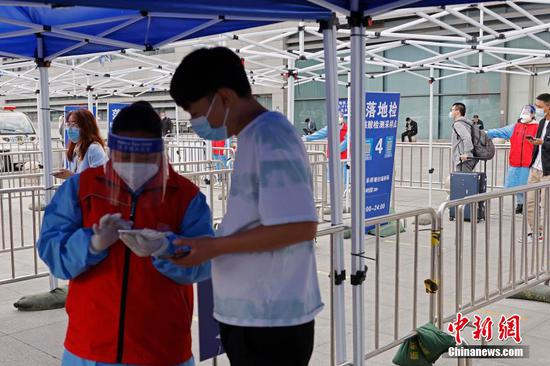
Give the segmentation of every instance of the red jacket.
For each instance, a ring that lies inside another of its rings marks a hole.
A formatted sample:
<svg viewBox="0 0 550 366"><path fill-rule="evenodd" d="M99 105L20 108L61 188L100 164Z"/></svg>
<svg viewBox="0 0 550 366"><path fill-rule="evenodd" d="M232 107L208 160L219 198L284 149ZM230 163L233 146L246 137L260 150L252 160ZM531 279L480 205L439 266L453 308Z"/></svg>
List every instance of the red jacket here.
<svg viewBox="0 0 550 366"><path fill-rule="evenodd" d="M215 155L223 155L225 154L225 150L221 149L215 149L216 147L220 148L225 148L225 140L220 140L218 141L212 141L213 153Z"/></svg>
<svg viewBox="0 0 550 366"><path fill-rule="evenodd" d="M340 137L339 142L342 143L346 139L348 127L346 122L345 122L340 130ZM347 159L347 149L341 152L341 158L342 160Z"/></svg>
<svg viewBox="0 0 550 366"><path fill-rule="evenodd" d="M119 240L109 250L108 256L92 268L71 280L66 305L69 321L65 344L66 349L79 357L100 362L160 366L175 365L186 361L192 356L190 329L193 311L193 290L191 285L180 285L163 275L154 267L151 258L141 258L134 254ZM110 197L108 184L123 184L119 182L108 182L103 167L86 169L80 176L79 198L82 211L83 227L90 228L105 214L121 212L125 220L134 220L134 228L164 228L178 233L188 205L199 191L195 185L171 169L166 188L166 200L159 203L154 179L138 198L133 198L129 191L121 189L117 199L124 205L114 206L106 197Z"/></svg>
<svg viewBox="0 0 550 366"><path fill-rule="evenodd" d="M536 136L538 127L538 124L532 123L527 124L518 122L515 125L512 136L510 140L511 146L509 160L510 167L529 167L531 163L534 147L535 146L526 140L526 136Z"/></svg>

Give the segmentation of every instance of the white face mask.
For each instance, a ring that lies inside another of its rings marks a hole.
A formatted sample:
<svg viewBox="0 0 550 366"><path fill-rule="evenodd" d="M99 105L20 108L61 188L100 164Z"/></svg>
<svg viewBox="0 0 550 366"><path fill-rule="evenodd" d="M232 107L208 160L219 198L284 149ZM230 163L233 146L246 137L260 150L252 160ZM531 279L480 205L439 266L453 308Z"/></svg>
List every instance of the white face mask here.
<svg viewBox="0 0 550 366"><path fill-rule="evenodd" d="M532 121L532 118L530 114L524 114L520 115L520 121L523 123L528 123Z"/></svg>
<svg viewBox="0 0 550 366"><path fill-rule="evenodd" d="M454 116L453 111L450 111L449 114L449 118L453 120L454 120Z"/></svg>
<svg viewBox="0 0 550 366"><path fill-rule="evenodd" d="M119 176L128 186L133 192L137 191L154 176L155 176L159 169L158 165L153 163L141 163L119 162L113 162L112 164L115 171Z"/></svg>

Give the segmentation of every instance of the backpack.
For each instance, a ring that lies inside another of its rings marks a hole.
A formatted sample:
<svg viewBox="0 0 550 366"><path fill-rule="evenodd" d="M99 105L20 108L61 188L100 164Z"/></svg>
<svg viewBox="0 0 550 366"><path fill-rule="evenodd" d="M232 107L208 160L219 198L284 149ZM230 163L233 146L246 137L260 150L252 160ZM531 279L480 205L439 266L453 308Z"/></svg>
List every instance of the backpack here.
<svg viewBox="0 0 550 366"><path fill-rule="evenodd" d="M492 141L484 130L480 130L479 126L473 124L469 122L460 121L470 126L471 132L471 136L473 147L473 153L474 157L480 160L490 160L494 157L495 153L495 147ZM456 131L455 132L459 138L460 137Z"/></svg>

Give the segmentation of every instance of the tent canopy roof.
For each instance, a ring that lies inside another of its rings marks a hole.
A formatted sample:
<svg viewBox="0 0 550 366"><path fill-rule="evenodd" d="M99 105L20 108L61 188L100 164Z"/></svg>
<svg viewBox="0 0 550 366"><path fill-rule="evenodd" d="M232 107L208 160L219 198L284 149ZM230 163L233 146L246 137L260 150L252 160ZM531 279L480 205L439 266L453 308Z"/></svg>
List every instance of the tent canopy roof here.
<svg viewBox="0 0 550 366"><path fill-rule="evenodd" d="M325 20L331 17L333 11L349 15L351 2L343 0L233 0L229 2L225 0L174 1L170 0L70 0L42 1L36 0L6 1L0 0L0 56L22 58L43 58L50 60L62 56L78 55L129 49L154 49L172 42L224 33L268 24L286 20ZM405 7L442 5L450 3L467 3L460 0L441 1L429 0L420 1L408 0L391 1L377 0L360 0L359 5L365 15L374 15ZM37 49L37 33L42 35L44 51L40 56Z"/></svg>

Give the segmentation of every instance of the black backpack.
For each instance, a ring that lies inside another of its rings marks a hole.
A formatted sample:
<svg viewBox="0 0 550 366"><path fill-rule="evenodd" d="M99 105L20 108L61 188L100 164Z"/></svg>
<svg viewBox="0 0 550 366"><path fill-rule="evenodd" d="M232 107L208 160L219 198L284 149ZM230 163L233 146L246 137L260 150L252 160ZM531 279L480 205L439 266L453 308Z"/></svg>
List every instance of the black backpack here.
<svg viewBox="0 0 550 366"><path fill-rule="evenodd" d="M466 121L459 121L466 124L470 127L471 132L471 136L473 147L473 153L474 157L480 160L490 160L494 157L495 153L495 147L492 141L484 130L480 130L478 126ZM455 132L460 139L460 135L455 131Z"/></svg>

